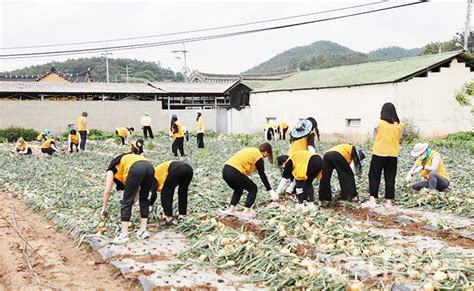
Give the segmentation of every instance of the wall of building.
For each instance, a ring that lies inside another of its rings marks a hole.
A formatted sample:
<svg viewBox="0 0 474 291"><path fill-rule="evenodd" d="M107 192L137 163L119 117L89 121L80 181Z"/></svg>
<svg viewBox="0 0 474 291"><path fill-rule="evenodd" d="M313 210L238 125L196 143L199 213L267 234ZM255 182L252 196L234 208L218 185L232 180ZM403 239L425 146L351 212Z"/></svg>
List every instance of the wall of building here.
<svg viewBox="0 0 474 291"><path fill-rule="evenodd" d="M301 118L312 116L318 121L319 128L322 134L335 136L339 139L362 140L370 136L377 123L382 105L386 102L393 102L396 106L401 120L411 119L420 130L421 135L427 137L442 136L452 132L471 130L471 117L470 108L460 106L454 98L455 92L461 88L463 84L472 80L473 75L468 68L454 60L449 68L442 68L440 73L431 73L425 78L415 78L406 82L399 83L348 87L331 89L288 91L264 93L253 93L250 97L250 107L240 111L230 110L228 116L229 132L236 133L261 133L267 117L275 117L277 122L284 121L292 126ZM347 125L348 119L360 119L360 124L353 127Z"/></svg>

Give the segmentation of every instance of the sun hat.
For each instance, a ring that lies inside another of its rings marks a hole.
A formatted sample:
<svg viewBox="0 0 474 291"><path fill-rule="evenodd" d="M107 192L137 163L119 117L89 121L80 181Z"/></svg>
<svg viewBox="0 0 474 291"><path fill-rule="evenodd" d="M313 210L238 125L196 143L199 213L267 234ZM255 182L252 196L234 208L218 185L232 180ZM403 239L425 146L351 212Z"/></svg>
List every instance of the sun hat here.
<svg viewBox="0 0 474 291"><path fill-rule="evenodd" d="M416 157L420 156L428 147L428 143L416 143L411 152L411 156Z"/></svg>
<svg viewBox="0 0 474 291"><path fill-rule="evenodd" d="M298 139L308 135L311 131L313 126L311 122L312 121L310 121L306 119L301 119L303 120L299 120L298 122L291 131L290 134L292 138Z"/></svg>
<svg viewBox="0 0 474 291"><path fill-rule="evenodd" d="M47 135L50 133L50 130L48 129L46 129L42 132Z"/></svg>
<svg viewBox="0 0 474 291"><path fill-rule="evenodd" d="M84 116L87 116L89 114L87 113L89 112L86 111L82 112L83 117Z"/></svg>

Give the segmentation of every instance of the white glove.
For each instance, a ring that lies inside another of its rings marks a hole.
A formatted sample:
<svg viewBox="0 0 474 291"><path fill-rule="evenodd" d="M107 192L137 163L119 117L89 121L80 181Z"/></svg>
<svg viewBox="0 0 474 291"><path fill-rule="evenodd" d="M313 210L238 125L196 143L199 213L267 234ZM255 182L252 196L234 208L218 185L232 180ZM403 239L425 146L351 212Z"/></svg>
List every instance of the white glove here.
<svg viewBox="0 0 474 291"><path fill-rule="evenodd" d="M308 146L308 151L313 152L311 153L315 153L316 152L314 147L312 146Z"/></svg>
<svg viewBox="0 0 474 291"><path fill-rule="evenodd" d="M420 166L417 167L413 172L413 174L419 173L423 168L424 167L420 165Z"/></svg>
<svg viewBox="0 0 474 291"><path fill-rule="evenodd" d="M407 183L411 182L412 177L412 173L410 172L409 172L406 177L406 181Z"/></svg>
<svg viewBox="0 0 474 291"><path fill-rule="evenodd" d="M286 185L288 181L288 179L282 178L276 191L277 194L279 194L283 192L283 190Z"/></svg>
<svg viewBox="0 0 474 291"><path fill-rule="evenodd" d="M272 199L272 200L277 201L275 200L279 200L279 195L272 189L273 190L269 190L269 193Z"/></svg>
<svg viewBox="0 0 474 291"><path fill-rule="evenodd" d="M294 179L286 189L285 192L288 193L292 193L296 185L296 183Z"/></svg>

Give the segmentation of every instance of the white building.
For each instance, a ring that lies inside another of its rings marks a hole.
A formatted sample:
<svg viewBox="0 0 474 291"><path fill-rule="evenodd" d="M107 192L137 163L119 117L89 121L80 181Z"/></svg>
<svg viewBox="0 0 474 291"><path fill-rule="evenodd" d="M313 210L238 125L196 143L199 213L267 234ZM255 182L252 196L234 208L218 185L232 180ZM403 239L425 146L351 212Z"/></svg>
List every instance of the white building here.
<svg viewBox="0 0 474 291"><path fill-rule="evenodd" d="M321 133L356 139L362 139L372 132L377 123L382 105L386 102L394 103L402 121L410 121L420 130L420 134L425 137L443 136L452 132L472 130L471 123L471 106L464 107L459 104L454 97L466 83L473 80L474 58L462 52L451 52L442 54L422 56L390 61L375 62L302 72L253 91L250 95L250 106L240 111L233 109L228 112L228 123L229 133L244 133L261 132L267 120L274 119L278 122L284 121L292 125L300 118L312 116L316 118Z"/></svg>

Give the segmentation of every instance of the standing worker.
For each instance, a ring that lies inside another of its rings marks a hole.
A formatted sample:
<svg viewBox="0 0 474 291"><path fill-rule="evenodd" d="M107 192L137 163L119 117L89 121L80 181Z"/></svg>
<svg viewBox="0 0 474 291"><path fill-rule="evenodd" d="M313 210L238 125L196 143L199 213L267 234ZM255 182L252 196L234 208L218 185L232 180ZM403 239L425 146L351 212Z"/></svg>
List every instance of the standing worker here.
<svg viewBox="0 0 474 291"><path fill-rule="evenodd" d="M223 170L223 178L228 185L234 190L227 214L234 215L236 206L239 202L244 190L248 191L247 199L246 200L243 215L247 217L252 217L256 214L251 209L251 208L255 201L258 189L256 184L251 180L249 179L248 175L256 171L257 171L266 189L274 201L279 201L278 195L271 187L264 170L264 159L268 158L269 162L273 164L273 154L271 145L267 142L263 142L258 148L244 148L232 156L225 164Z"/></svg>
<svg viewBox="0 0 474 291"><path fill-rule="evenodd" d="M435 189L442 191L448 188L450 184L448 174L444 163L439 153L431 148L427 143L417 143L411 152L412 156L417 158L413 166L407 175L406 180L409 184L414 174L420 173L424 180L416 182L411 185L412 189L418 191L422 189L422 188Z"/></svg>
<svg viewBox="0 0 474 291"><path fill-rule="evenodd" d="M161 202L164 213L164 226L176 225L176 221L173 220L172 212L173 210L173 197L175 189L179 186L178 191L178 220L184 219L187 214L188 191L193 175L193 170L190 165L183 161L169 161L162 163L155 168L155 178L150 201L150 205L153 206L157 198L157 192L161 192Z"/></svg>
<svg viewBox="0 0 474 291"><path fill-rule="evenodd" d="M196 126L197 140L197 144L198 148L204 148L204 138L203 140L204 135L205 127L203 119L201 110L197 110Z"/></svg>
<svg viewBox="0 0 474 291"><path fill-rule="evenodd" d="M369 172L369 186L370 198L369 202L364 203L363 207L373 208L377 206L376 200L378 195L382 171L384 171L386 207L391 207L393 199L395 198L395 181L397 169L397 165L399 150L400 137L404 126L397 114L395 106L391 103L385 103L382 107L378 126L375 130L375 138L372 150L372 157Z"/></svg>
<svg viewBox="0 0 474 291"><path fill-rule="evenodd" d="M130 143L129 150L128 152L131 153L135 154L140 155L144 152L143 148L144 144L144 140L141 138L139 138L139 139L135 141Z"/></svg>
<svg viewBox="0 0 474 291"><path fill-rule="evenodd" d="M172 147L172 151L173 153L177 158L178 154L178 149L179 151L181 156L184 156L184 138L183 127L176 114L173 114L171 120L170 131L170 135L173 140Z"/></svg>
<svg viewBox="0 0 474 291"><path fill-rule="evenodd" d="M128 144L128 139L131 135L134 130L134 128L132 127L119 127L121 128L117 128L115 132L117 136L118 136L122 139L121 140L122 145L125 145L126 141Z"/></svg>
<svg viewBox="0 0 474 291"><path fill-rule="evenodd" d="M264 125L264 137L266 141L270 141L274 139L275 135L275 126L271 123L269 122Z"/></svg>
<svg viewBox="0 0 474 291"><path fill-rule="evenodd" d="M71 129L68 136L68 142L69 152L72 153L73 151L73 147L77 148L76 149L76 152L79 152L79 146L81 139L80 135L75 131L77 130Z"/></svg>
<svg viewBox="0 0 474 291"><path fill-rule="evenodd" d="M331 185L330 181L335 168L338 176L341 192L341 200L352 200L358 197L355 181L354 174L361 175L362 169L361 161L365 158L365 153L361 150L350 144L340 144L329 149L323 156L323 173L319 189L319 200L323 202L326 201L332 201Z"/></svg>
<svg viewBox="0 0 474 291"><path fill-rule="evenodd" d="M286 138L286 132L287 132L289 127L287 123L283 122L280 122L277 129L279 135L279 139L281 140L285 140Z"/></svg>
<svg viewBox="0 0 474 291"><path fill-rule="evenodd" d="M321 156L315 153L306 150L304 151L297 151L290 156L284 155L277 157L278 166L283 169L283 173L282 178L276 192L278 194L282 193L287 183L292 179L294 179L296 187L296 195L298 202L295 208L304 208L304 201L308 203L307 207L310 209L315 209L314 200L314 189L312 183L315 178L320 180L322 174L323 160Z"/></svg>
<svg viewBox="0 0 474 291"><path fill-rule="evenodd" d="M152 128L152 123L151 118L148 113L145 113L144 116L142 116L140 121L143 132L145 139L147 139L149 133L150 138L153 139L154 139Z"/></svg>
<svg viewBox="0 0 474 291"><path fill-rule="evenodd" d="M86 144L87 136L89 132L87 125L87 122L88 112L84 111L80 117L78 119L78 130L80 137L80 149L84 151L85 149Z"/></svg>
<svg viewBox="0 0 474 291"><path fill-rule="evenodd" d="M44 142L43 143L41 146L41 152L47 154L51 156L54 152L60 153L60 149L56 147L56 143L55 145L56 140L54 138L50 138Z"/></svg>
<svg viewBox="0 0 474 291"><path fill-rule="evenodd" d="M106 179L101 212L101 217L104 221L107 216L107 205L110 198L113 183L115 182L117 190L125 190L121 202L121 233L111 242L115 244L123 244L128 242L128 229L132 211L132 207L136 196L138 195L141 221L139 230L137 232L138 239L147 239L150 235L146 229L149 212L149 203L148 196L152 187L154 178L154 169L152 164L142 156L127 153L116 156L111 162L106 172Z"/></svg>

